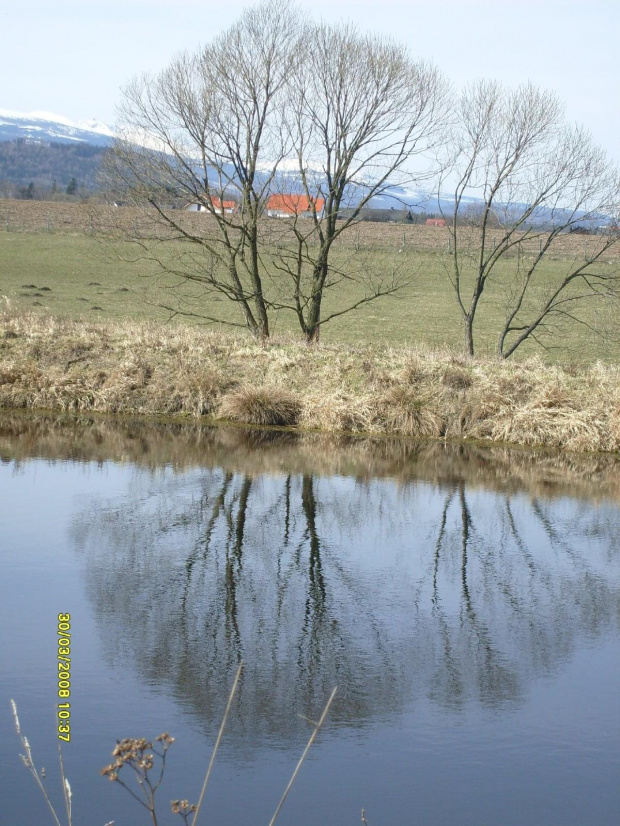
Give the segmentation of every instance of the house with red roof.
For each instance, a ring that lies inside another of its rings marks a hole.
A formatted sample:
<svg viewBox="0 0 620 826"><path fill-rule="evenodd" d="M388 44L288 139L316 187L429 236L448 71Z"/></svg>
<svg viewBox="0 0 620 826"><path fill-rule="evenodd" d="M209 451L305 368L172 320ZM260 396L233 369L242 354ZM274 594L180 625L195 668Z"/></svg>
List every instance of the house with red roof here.
<svg viewBox="0 0 620 826"><path fill-rule="evenodd" d="M281 218L292 218L297 217L310 218L314 216L315 212L319 219L323 217L324 202L324 198L313 198L312 196L292 194L274 194L269 197L266 205L266 209L268 217Z"/></svg>
<svg viewBox="0 0 620 826"><path fill-rule="evenodd" d="M237 212L237 202L230 200L223 200L218 197L210 197L210 202L212 207L211 211L204 203L196 202L192 202L185 207L186 211L197 212L216 212L220 214L233 214Z"/></svg>

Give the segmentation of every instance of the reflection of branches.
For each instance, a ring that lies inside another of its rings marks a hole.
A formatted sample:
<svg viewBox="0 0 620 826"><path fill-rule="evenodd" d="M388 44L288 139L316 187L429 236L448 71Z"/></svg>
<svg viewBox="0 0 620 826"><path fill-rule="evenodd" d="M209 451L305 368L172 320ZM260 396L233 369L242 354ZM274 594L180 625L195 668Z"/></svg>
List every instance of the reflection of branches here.
<svg viewBox="0 0 620 826"><path fill-rule="evenodd" d="M447 516L449 508L454 496L453 491L446 499L441 516L440 527L434 551L433 582L433 602L435 606L438 604L438 597L437 580L440 556L440 551L446 528Z"/></svg>
<svg viewBox="0 0 620 826"><path fill-rule="evenodd" d="M452 649L452 644L449 624L440 603L438 585L438 578L441 550L446 530L448 512L456 491L452 490L446 498L442 511L438 535L434 548L433 582L432 593L433 615L437 618L442 645L442 664L444 669L446 690L444 695L451 705L456 706L460 704L464 693L464 689ZM439 682L436 675L433 681L434 687L433 696L436 696L436 690Z"/></svg>
<svg viewBox="0 0 620 826"><path fill-rule="evenodd" d="M97 545L102 548L109 539L128 553L115 552L114 564L95 565L96 598L103 617L114 615L119 605L140 604L142 612L128 633L133 640L134 663L147 679L168 682L202 713L217 705L213 697L241 657L248 663L248 674L240 689L241 705L235 727L238 733L242 720L258 720L260 724L290 732L302 725L289 716L284 720L285 710L295 706L311 716L315 701L337 682L343 684L342 714L366 717L370 710L363 672L356 672L355 663L360 655L373 662L373 641L386 637L385 629L357 637L359 621L352 623L348 606L357 606L360 600L346 597L349 585L330 560L328 570L324 561L316 483L311 475L276 480L216 472L185 480L170 476L147 496L132 497L124 517L118 512L116 524L89 516L87 532L98 531ZM390 689L397 658L381 655L385 671L373 687L374 696L384 696L381 706L387 709L401 696ZM166 589L166 611L155 611L157 596ZM155 506L159 517L156 522L148 517ZM366 613L365 624L372 623L372 609ZM338 591L337 600L330 594L335 585Z"/></svg>
<svg viewBox="0 0 620 826"><path fill-rule="evenodd" d="M459 484L459 501L461 514L462 532L462 550L461 579L463 596L467 612L474 625L476 625L476 619L472 604L467 581L467 556L469 537L470 531L472 527L472 519L467 504L463 484Z"/></svg>
<svg viewBox="0 0 620 826"><path fill-rule="evenodd" d="M464 603L468 618L478 640L478 649L482 651L483 657L483 666L477 670L482 700L494 704L503 699L517 696L519 689L517 675L504 666L501 652L495 648L489 627L478 617L470 592L467 573L468 554L470 535L473 529L473 523L471 513L467 503L464 487L461 482L459 486L459 497L462 527L462 555L461 578Z"/></svg>
<svg viewBox="0 0 620 826"><path fill-rule="evenodd" d="M317 619L323 617L325 604L325 584L321 568L320 541L317 533L316 520L316 501L313 486L313 480L311 476L304 476L302 483L302 507L307 523L307 532L309 536L310 551L309 558L309 596L316 607L315 615Z"/></svg>
<svg viewBox="0 0 620 826"><path fill-rule="evenodd" d="M554 545L561 547L564 552L570 557L572 561L581 564L583 563L574 552L569 543L557 531L548 517L544 512L538 499L533 497L531 505L532 511L540 523L550 542Z"/></svg>
<svg viewBox="0 0 620 826"><path fill-rule="evenodd" d="M433 680L433 696L452 707L460 705L464 698L466 684L464 670L475 664L475 676L481 701L493 704L519 696L517 675L510 672L503 663L503 656L494 644L492 635L487 625L478 616L468 579L468 568L471 538L474 526L471 510L467 501L464 485L460 481L455 489L447 496L443 507L438 537L434 549L434 569L432 595L433 613L439 623L439 634L443 647L443 655ZM440 603L438 581L440 558L443 541L445 537L448 511L458 491L458 511L460 522L460 564L461 615L460 632L468 637L471 631L476 643L470 655L459 662L455 648L455 637L458 644L458 635L451 631L449 621ZM482 658L477 657L481 651Z"/></svg>
<svg viewBox="0 0 620 826"><path fill-rule="evenodd" d="M252 480L248 477L244 477L242 484L234 532L234 543L232 552L227 542L226 555L226 590L225 611L228 630L232 628L232 635L237 651L241 651L241 640L237 616L237 582L241 574L244 531L246 519L246 513ZM228 632L227 637L229 643L231 638Z"/></svg>
<svg viewBox="0 0 620 826"><path fill-rule="evenodd" d="M224 505L227 493L233 478L232 474L227 473L224 478L221 489L215 500L210 517L207 523L204 535L199 544L203 545L202 559L204 561L208 552L215 524ZM182 598L183 616L185 613L187 596L189 588L193 568L196 562L198 555L198 545L195 550L187 559L185 567L187 574L187 581Z"/></svg>
<svg viewBox="0 0 620 826"><path fill-rule="evenodd" d="M510 615L529 639L535 639L538 647L537 656L549 666L551 657L558 656L566 642L566 615L552 606L564 607L567 592L562 592L558 580L566 577L566 565L562 566L561 556L569 563L569 568L579 571L579 587L569 586L579 605L588 604L595 615L601 611L601 595L593 596L601 586L586 557L567 533L559 530L537 500L530 502L528 522L542 524L547 541L549 561L535 556L527 546L519 528L509 498L499 500L497 527L502 536L495 547L486 550L481 531L474 542L474 517L464 486L460 482L445 498L439 521L439 530L433 551L434 559L431 599L433 616L438 624L438 637L442 642L442 657L433 682L433 695L450 705L456 705L463 694L466 670L479 658L475 670L480 700L493 703L519 695L521 678L513 665L509 666L510 637L504 637L497 621ZM458 638L442 605L440 566L442 552L450 549L452 542L448 524L449 512L458 490L458 539L461 600L461 631L467 635L472 634L475 645L468 657L459 658L455 648ZM502 603L494 620L483 619L478 608L487 613L492 601ZM521 559L528 575L524 584L511 580ZM482 581L478 576L475 588L471 586L475 570L480 571ZM513 548L521 553L515 556Z"/></svg>
<svg viewBox="0 0 620 826"><path fill-rule="evenodd" d="M504 503L505 511L509 526L510 532L516 545L522 553L530 572L534 573L534 565L532 556L528 550L526 545L522 538L518 529L513 514L510 499L507 495L504 499Z"/></svg>
<svg viewBox="0 0 620 826"><path fill-rule="evenodd" d="M237 737L260 728L287 739L300 724L288 713L293 706L312 716L317 699L338 683L342 699L334 715L352 724L406 704L412 692L427 694L453 709L472 699L487 705L517 701L532 674L550 669L575 646L584 629L599 629L616 618L620 589L612 574L620 560L615 542L620 519L612 509L606 531L592 511L571 511L565 498L559 506L469 489L455 472L446 486L392 483L370 478L319 478L307 473L278 476L227 473L219 470L136 477L121 507L103 508L98 501L76 526L76 537L93 545L87 558L89 587L102 625L131 615L124 637L134 665L145 680L167 684L211 725L210 709L221 706L220 687L228 684L241 656L249 672L240 689L240 705L230 726ZM550 529L529 538L543 517ZM580 537L588 537L588 555L582 551ZM595 555L603 556L598 571L593 570ZM166 611L159 610L164 593ZM105 635L108 646L116 636Z"/></svg>
<svg viewBox="0 0 620 826"><path fill-rule="evenodd" d="M303 628L299 641L299 664L300 672L309 671L308 676L312 679L313 673L320 663L322 650L321 642L325 612L326 592L321 563L321 547L316 525L316 501L314 493L312 476L304 476L302 480L302 489L301 504L306 523L305 537L309 540L308 590L305 605ZM303 656L303 642L305 637L308 641L308 657L305 663Z"/></svg>

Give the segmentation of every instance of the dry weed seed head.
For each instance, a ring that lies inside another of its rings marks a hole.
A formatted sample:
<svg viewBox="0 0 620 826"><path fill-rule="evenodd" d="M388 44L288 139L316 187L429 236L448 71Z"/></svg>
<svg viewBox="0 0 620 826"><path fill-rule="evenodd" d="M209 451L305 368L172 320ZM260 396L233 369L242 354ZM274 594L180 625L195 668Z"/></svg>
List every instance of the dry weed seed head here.
<svg viewBox="0 0 620 826"><path fill-rule="evenodd" d="M197 804L190 804L188 800L184 799L185 800L175 800L171 801L171 807L172 813L181 814L185 812L194 812L197 808Z"/></svg>
<svg viewBox="0 0 620 826"><path fill-rule="evenodd" d="M149 751L153 748L153 743L145 738L126 738L117 742L112 754L115 760L107 766L100 770L100 775L107 776L110 781L117 781L120 770L128 763L145 774L154 767L154 754ZM165 752L175 740L166 733L159 736L156 740L162 743Z"/></svg>

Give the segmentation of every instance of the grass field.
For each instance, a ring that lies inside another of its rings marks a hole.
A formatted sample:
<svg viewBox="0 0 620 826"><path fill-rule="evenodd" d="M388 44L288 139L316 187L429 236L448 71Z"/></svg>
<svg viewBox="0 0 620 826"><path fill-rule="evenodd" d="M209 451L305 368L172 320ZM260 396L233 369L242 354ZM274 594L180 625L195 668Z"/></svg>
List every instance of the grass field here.
<svg viewBox="0 0 620 826"><path fill-rule="evenodd" d="M0 295L8 297L13 308L91 321L147 320L166 322L170 315L160 305L174 303L180 290L170 291L171 279L161 274L150 261L125 261L129 249L116 247L89 234L87 215L76 205L26 204L24 214L10 214L13 228L21 227L31 231L7 231L0 221ZM393 225L362 224L356 241L367 264L378 271L398 267L414 280L412 285L396 295L380 300L324 325L321 339L326 342L410 344L463 349L463 325L445 269L449 262L446 252L447 240L441 229ZM615 308L591 308L585 318L591 328L611 330L613 335L604 338L594 335L590 329L574 324L557 331L546 342L553 347L546 353L532 343L524 345L518 353L519 359L537 352L548 362L585 363L600 359L614 362L620 360L620 342L616 334ZM499 279L486 291L479 313L477 348L479 355L493 354L504 311L502 294L514 263L508 260L505 265L506 281ZM565 256L556 256L546 263L537 295L594 240L579 238L566 238ZM337 309L361 294L359 287L345 284L345 290L326 298L324 310ZM292 313L281 312L273 318L272 331L278 334L297 334L297 322ZM225 301L214 303L212 298L209 310L230 321L243 322L239 310ZM184 297L185 307L199 309L208 305L189 290ZM44 218L51 214L51 230L47 233ZM613 260L602 265L609 268L618 262ZM352 254L349 249L339 251L339 255ZM178 320L173 323L198 323Z"/></svg>

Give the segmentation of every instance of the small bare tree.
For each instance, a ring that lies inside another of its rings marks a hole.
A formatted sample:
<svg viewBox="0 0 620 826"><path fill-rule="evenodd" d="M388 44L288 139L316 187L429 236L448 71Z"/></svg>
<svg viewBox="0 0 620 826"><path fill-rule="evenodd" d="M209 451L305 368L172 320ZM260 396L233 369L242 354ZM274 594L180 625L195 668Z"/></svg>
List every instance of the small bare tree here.
<svg viewBox="0 0 620 826"><path fill-rule="evenodd" d="M619 284L617 268L605 256L618 241L617 229L620 192L618 173L583 129L566 124L559 99L528 84L510 92L495 82L481 81L467 88L460 98L457 122L450 142L451 162L445 166L455 187L450 211L444 210L450 234L450 256L449 275L464 323L466 349L471 356L475 353L475 327L484 293L492 279L498 282L505 313L497 338L497 353L502 359L511 356L528 338L543 344L543 335L555 332L563 322L588 323L581 311L585 304L615 295ZM552 270L546 266L569 232L598 230L605 226L605 233L597 236L587 255L563 255L563 263Z"/></svg>
<svg viewBox="0 0 620 826"><path fill-rule="evenodd" d="M429 153L440 142L446 119L447 86L436 69L426 63L412 60L405 47L372 35L363 35L347 24L335 26L309 26L304 34L298 72L291 78L288 126L297 176L294 191L304 196L310 220L293 215L291 244L284 243L275 265L285 274L288 289L281 306L294 310L305 338L310 341L318 339L321 325L333 318L401 288L404 284L400 268L389 267L382 271L374 270L368 259L355 262L350 254L344 263L334 264L334 243L359 222L361 212L373 198L384 193L391 185L412 186L428 180L437 171ZM360 288L349 304L322 315L322 308L326 290L340 287L345 282L353 282Z"/></svg>
<svg viewBox="0 0 620 826"><path fill-rule="evenodd" d="M158 263L164 271L177 277L176 285L196 284L206 298L233 300L242 310L245 325L256 337L269 337L269 302L265 293L264 268L261 262L259 224L275 169L287 150L284 134L275 127L284 104L284 90L294 64L299 25L297 16L285 0L271 0L259 6L244 11L238 23L196 54L179 56L159 76L138 78L124 90L124 101L120 109L119 138L107 157L105 180L109 187L142 210L148 220L142 223L139 241L145 255ZM208 310L184 307L176 300L171 312L198 317L211 322L232 323ZM191 204L207 214L198 226L170 206ZM239 207L229 214L224 201L233 199ZM181 243L161 245L161 240Z"/></svg>

